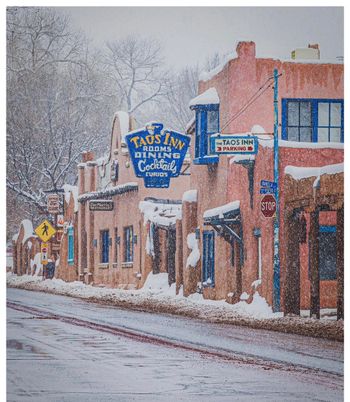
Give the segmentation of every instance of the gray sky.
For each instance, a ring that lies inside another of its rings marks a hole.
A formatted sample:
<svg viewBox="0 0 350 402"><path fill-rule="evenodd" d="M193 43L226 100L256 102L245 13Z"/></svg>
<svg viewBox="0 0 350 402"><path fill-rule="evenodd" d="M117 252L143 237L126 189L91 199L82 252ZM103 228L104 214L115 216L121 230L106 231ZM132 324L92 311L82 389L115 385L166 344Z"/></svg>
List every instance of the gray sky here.
<svg viewBox="0 0 350 402"><path fill-rule="evenodd" d="M64 7L60 8L70 15L74 24L85 32L94 42L98 47L105 41L121 38L129 34L137 34L156 38L163 44L166 61L176 67L180 67L198 62L202 63L209 56L215 53L225 54L233 50L235 42L242 39L255 41L257 46L257 56L262 57L272 57L289 58L292 50L299 47L305 47L310 43L319 43L321 51L321 58L332 59L338 56L343 56L343 7L286 7L282 8L272 7L159 7Z"/></svg>

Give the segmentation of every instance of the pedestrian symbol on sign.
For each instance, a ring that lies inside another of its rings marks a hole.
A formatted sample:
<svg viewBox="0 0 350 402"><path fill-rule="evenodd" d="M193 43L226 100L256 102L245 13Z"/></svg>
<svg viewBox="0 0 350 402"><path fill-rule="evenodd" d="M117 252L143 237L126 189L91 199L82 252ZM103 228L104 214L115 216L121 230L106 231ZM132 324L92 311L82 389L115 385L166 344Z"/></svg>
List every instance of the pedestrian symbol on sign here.
<svg viewBox="0 0 350 402"><path fill-rule="evenodd" d="M47 242L56 232L56 231L52 225L46 220L44 220L35 230L35 232L43 242Z"/></svg>
<svg viewBox="0 0 350 402"><path fill-rule="evenodd" d="M48 236L48 227L45 221L42 226L42 233L43 237L44 235Z"/></svg>

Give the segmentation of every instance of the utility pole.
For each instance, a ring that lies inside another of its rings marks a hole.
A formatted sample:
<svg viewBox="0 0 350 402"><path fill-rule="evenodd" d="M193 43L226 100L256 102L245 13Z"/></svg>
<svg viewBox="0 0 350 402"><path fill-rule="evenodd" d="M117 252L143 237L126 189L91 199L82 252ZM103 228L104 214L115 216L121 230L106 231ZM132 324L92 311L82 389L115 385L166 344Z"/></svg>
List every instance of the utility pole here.
<svg viewBox="0 0 350 402"><path fill-rule="evenodd" d="M278 127L278 81L279 75L277 69L274 69L274 139L274 181L277 187L275 196L276 200L276 213L274 219L274 248L273 271L273 312L280 312L280 267L279 244L279 227L280 219L279 196L279 150Z"/></svg>

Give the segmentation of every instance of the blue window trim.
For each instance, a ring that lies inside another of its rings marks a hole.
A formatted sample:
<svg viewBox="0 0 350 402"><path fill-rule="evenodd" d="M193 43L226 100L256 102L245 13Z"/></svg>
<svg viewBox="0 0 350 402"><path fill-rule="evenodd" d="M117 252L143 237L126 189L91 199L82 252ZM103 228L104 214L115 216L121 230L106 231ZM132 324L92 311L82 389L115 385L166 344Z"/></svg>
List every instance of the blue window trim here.
<svg viewBox="0 0 350 402"><path fill-rule="evenodd" d="M288 122L287 105L289 101L300 102L311 102L311 114L312 142L318 142L318 127L327 127L325 126L318 126L318 103L341 103L341 139L340 143L344 143L344 99L312 98L282 98L282 140L288 140L287 131ZM339 126L329 126L330 128ZM330 120L330 114L329 117Z"/></svg>
<svg viewBox="0 0 350 402"><path fill-rule="evenodd" d="M100 238L101 236L101 263L105 264L109 263L109 251L110 241L109 234L109 230L102 230L101 233Z"/></svg>
<svg viewBox="0 0 350 402"><path fill-rule="evenodd" d="M68 227L67 235L68 239L68 252L67 261L69 265L73 265L74 263L74 228L72 227Z"/></svg>
<svg viewBox="0 0 350 402"><path fill-rule="evenodd" d="M192 162L197 165L208 164L214 164L219 162L219 157L216 155L212 155L208 152L210 141L210 135L219 132L220 127L219 104L211 104L207 105L196 105L192 107L196 114L195 142L195 158ZM216 132L208 133L206 128L208 127L207 122L208 111L218 111L218 123ZM198 128L200 127L200 133Z"/></svg>
<svg viewBox="0 0 350 402"><path fill-rule="evenodd" d="M215 287L215 236L214 231L203 231L203 251L202 268L203 282L210 278L211 280L211 284L205 287ZM209 250L205 250L208 246ZM207 256L210 258L207 260Z"/></svg>
<svg viewBox="0 0 350 402"><path fill-rule="evenodd" d="M336 233L337 229L336 231L336 226L324 225L326 226L319 226L319 232L324 233Z"/></svg>

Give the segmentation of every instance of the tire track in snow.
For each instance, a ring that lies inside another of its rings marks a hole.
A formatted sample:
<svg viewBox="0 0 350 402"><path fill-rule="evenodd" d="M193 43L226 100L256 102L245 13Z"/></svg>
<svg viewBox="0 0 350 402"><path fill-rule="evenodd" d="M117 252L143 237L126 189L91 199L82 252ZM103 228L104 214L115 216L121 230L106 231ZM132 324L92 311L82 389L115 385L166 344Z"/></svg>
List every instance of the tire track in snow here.
<svg viewBox="0 0 350 402"><path fill-rule="evenodd" d="M276 370L308 376L312 376L314 381L320 382L320 384L326 383L337 388L343 386L343 376L336 373L320 369L312 368L280 361L267 360L242 354L237 354L231 351L221 350L209 350L208 348L195 344L189 342L185 343L167 338L149 334L140 331L128 329L114 325L114 326L103 324L64 315L55 314L35 307L30 307L17 302L7 301L7 307L19 311L34 315L33 319L54 319L69 324L111 334L117 336L124 337L138 342L147 343L200 354L203 358L210 358L234 363L240 365L248 365L267 370Z"/></svg>

